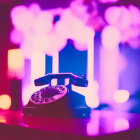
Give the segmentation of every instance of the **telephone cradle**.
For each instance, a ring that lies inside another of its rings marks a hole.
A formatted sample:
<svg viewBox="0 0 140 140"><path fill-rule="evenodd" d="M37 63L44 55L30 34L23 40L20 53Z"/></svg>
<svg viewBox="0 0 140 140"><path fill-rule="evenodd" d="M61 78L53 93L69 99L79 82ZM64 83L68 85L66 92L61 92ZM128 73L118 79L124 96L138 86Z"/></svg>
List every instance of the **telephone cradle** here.
<svg viewBox="0 0 140 140"><path fill-rule="evenodd" d="M35 79L35 86L47 85L47 86L33 93L30 98L28 104L23 107L23 111L22 109L24 115L42 116L57 117L89 117L91 112L91 108L87 106L85 100L85 96L73 91L72 90L71 86L73 85L83 87L87 87L88 83L87 79L86 78L77 76L71 73L66 73L52 74L50 73L41 78ZM57 85L52 85L51 82L53 79L57 79ZM69 82L66 86L65 83L65 79L69 79Z"/></svg>

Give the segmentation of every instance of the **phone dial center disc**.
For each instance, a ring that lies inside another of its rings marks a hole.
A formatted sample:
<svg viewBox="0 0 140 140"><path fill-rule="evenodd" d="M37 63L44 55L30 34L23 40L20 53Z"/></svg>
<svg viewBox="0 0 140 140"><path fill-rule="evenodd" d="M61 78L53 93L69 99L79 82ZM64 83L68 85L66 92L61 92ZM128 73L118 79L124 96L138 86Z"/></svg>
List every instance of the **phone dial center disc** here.
<svg viewBox="0 0 140 140"><path fill-rule="evenodd" d="M66 95L68 92L68 90L66 86L62 85L57 85L55 86L50 86L43 88L38 91L34 93L33 94L30 99L30 101L34 103L35 104L43 104L50 103L54 102L59 99Z"/></svg>

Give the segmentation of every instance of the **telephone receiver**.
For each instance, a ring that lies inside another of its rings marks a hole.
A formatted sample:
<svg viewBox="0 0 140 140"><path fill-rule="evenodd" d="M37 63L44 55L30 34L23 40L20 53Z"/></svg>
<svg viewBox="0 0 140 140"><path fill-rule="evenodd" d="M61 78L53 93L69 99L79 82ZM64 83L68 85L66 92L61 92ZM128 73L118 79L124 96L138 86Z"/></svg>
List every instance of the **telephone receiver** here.
<svg viewBox="0 0 140 140"><path fill-rule="evenodd" d="M23 114L26 115L37 115L41 116L58 117L89 117L90 115L91 110L90 107L87 106L85 101L85 97L76 92L72 91L71 86L72 85L83 87L87 87L88 83L88 81L85 76L81 77L75 75L71 73L63 73L55 74L49 73L49 74L34 80L35 86L49 85L45 87L40 89L39 91L34 92L30 98L28 103L23 108ZM52 85L52 81L53 79L57 79L57 83L56 85ZM66 78L67 79L69 80L68 84L65 83Z"/></svg>
<svg viewBox="0 0 140 140"><path fill-rule="evenodd" d="M47 74L46 76L39 78L35 80L35 86L39 86L48 84L51 85L51 80L54 79L58 79L58 83L60 84L60 80L59 82L60 79L62 83L62 79L65 80L63 79L69 78L69 80L70 80L68 85L71 85L72 84L76 86L87 87L88 83L88 81L84 75L82 76L84 77L80 77L75 75L71 73L61 73L57 74Z"/></svg>

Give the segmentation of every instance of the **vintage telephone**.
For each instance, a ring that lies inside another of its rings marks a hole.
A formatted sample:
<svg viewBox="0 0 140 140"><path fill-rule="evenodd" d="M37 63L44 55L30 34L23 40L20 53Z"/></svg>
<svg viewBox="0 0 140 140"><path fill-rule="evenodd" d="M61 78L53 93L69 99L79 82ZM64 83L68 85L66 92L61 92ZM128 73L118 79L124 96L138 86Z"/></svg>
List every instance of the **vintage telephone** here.
<svg viewBox="0 0 140 140"><path fill-rule="evenodd" d="M35 86L47 85L48 84L49 85L45 87L40 89L39 91L33 93L29 100L29 102L23 108L23 114L26 115L40 115L54 117L87 117L89 116L91 111L90 107L87 106L85 102L85 97L82 95L71 90L71 86L72 84L76 86L85 87L88 85L88 82L86 78L77 76L71 73L67 73L51 74L52 73L45 75L45 76L35 80ZM57 79L57 85L52 85L51 82L53 79ZM66 86L65 84L65 80L68 79L69 79L69 82Z"/></svg>

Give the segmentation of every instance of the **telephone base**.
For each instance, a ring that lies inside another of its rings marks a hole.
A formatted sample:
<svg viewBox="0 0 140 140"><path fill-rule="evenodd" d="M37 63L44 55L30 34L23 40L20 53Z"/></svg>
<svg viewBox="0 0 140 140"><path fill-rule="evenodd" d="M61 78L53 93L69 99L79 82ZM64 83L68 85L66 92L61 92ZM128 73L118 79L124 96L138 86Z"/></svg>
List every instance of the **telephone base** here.
<svg viewBox="0 0 140 140"><path fill-rule="evenodd" d="M66 109L54 109L56 110L52 109L51 111L51 108L48 108L48 111L45 107L45 110L44 108L30 107L25 107L23 110L23 114L27 116L42 116L56 118L56 117L59 118L72 118L70 117L74 118L72 117L79 118L85 118L90 117L91 110L92 109L86 106L77 106L79 107L75 107L74 109L64 108Z"/></svg>

